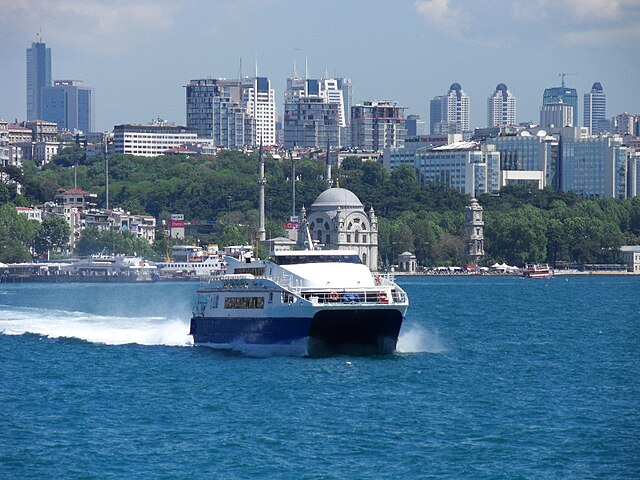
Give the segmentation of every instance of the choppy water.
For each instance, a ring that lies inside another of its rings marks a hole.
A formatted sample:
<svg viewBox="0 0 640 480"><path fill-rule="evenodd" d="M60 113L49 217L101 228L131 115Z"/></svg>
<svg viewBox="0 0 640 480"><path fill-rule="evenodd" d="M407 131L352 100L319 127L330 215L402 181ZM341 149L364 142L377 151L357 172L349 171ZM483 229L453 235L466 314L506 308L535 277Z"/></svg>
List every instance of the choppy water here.
<svg viewBox="0 0 640 480"><path fill-rule="evenodd" d="M640 277L578 277L531 280L511 278L403 277L400 282L410 295L411 305L396 355L384 357L338 357L314 359L278 356L257 358L192 347L187 327L196 284L108 285L0 285L0 427L0 478L343 478L511 478L640 478Z"/></svg>

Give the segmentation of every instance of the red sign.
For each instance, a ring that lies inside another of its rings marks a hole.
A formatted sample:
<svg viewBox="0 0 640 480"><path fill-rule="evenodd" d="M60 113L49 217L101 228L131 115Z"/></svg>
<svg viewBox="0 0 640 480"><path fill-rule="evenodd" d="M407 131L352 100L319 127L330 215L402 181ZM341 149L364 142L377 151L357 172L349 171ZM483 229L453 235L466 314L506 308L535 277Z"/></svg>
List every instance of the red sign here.
<svg viewBox="0 0 640 480"><path fill-rule="evenodd" d="M185 224L185 221L183 220L169 220L169 227L172 228L184 228Z"/></svg>
<svg viewBox="0 0 640 480"><path fill-rule="evenodd" d="M283 222L283 225L285 229L297 229L299 226L299 222Z"/></svg>

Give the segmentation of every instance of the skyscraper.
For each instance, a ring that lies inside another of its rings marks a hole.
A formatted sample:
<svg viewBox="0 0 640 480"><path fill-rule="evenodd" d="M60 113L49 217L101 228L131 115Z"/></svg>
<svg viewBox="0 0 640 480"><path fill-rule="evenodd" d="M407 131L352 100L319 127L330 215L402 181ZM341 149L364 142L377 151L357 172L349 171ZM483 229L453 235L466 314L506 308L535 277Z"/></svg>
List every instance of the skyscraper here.
<svg viewBox="0 0 640 480"><path fill-rule="evenodd" d="M58 130L80 130L86 134L94 131L95 127L94 122L94 92L92 88L85 87L82 81L74 80L56 80L53 86L42 88L41 93L42 102L41 119L57 123Z"/></svg>
<svg viewBox="0 0 640 480"><path fill-rule="evenodd" d="M284 127L284 143L286 148L300 147L304 148L325 147L328 141L331 146L343 146L342 135L346 127L346 121L347 115L344 109L344 103L343 90L338 87L338 83L336 79L325 78L321 80L313 79L304 79L296 75L294 70L294 75L287 79L287 88L285 92Z"/></svg>
<svg viewBox="0 0 640 480"><path fill-rule="evenodd" d="M488 98L487 117L487 126L490 127L516 124L516 99L508 89L504 83L498 84L494 93Z"/></svg>
<svg viewBox="0 0 640 480"><path fill-rule="evenodd" d="M228 118L222 120L214 116L216 112L221 113L220 109L215 109L213 104L222 102L229 104L233 103L240 107L241 101L241 80L232 80L207 78L205 79L192 79L186 87L186 113L187 127L196 130L199 138L215 138L220 139L221 122L227 124ZM215 145L226 146L228 143L226 139ZM240 145L244 145L244 136ZM244 125L244 117L240 122ZM226 107L231 109L231 104Z"/></svg>
<svg viewBox="0 0 640 480"><path fill-rule="evenodd" d="M584 94L584 126L589 128L589 132L593 135L610 130L610 124L606 117L606 96L603 90L602 86L599 82L595 82L592 87L590 93Z"/></svg>
<svg viewBox="0 0 640 480"><path fill-rule="evenodd" d="M41 90L45 87L51 86L52 82L51 71L51 49L46 47L46 43L38 41L39 42L33 42L31 48L27 49L26 78L27 118L29 120L40 119L42 111L42 105Z"/></svg>
<svg viewBox="0 0 640 480"><path fill-rule="evenodd" d="M381 151L387 148L403 148L406 131L405 124L404 107L398 106L396 102L374 102L368 101L352 107L352 131L351 146L366 151Z"/></svg>
<svg viewBox="0 0 640 480"><path fill-rule="evenodd" d="M257 146L261 142L265 145L274 145L276 141L276 115L275 92L271 87L268 78L255 76L238 79L193 79L186 86L186 111L187 127L196 130L200 138L213 138L216 145L227 148L239 148L243 146Z"/></svg>
<svg viewBox="0 0 640 480"><path fill-rule="evenodd" d="M571 106L573 110L572 117L572 126L578 126L578 99L577 90L573 88L564 87L564 79L561 87L553 87L545 89L543 95L543 105L556 104L560 103Z"/></svg>
<svg viewBox="0 0 640 480"><path fill-rule="evenodd" d="M470 98L467 96L458 83L453 83L446 95L434 97L430 103L430 120L431 134L439 134L460 133L469 130L470 104Z"/></svg>
<svg viewBox="0 0 640 480"><path fill-rule="evenodd" d="M242 81L242 104L246 111L247 116L255 123L255 129L252 133L250 143L255 146L260 144L267 145L276 145L276 109L275 90L271 88L270 82L267 77L256 77L245 77Z"/></svg>

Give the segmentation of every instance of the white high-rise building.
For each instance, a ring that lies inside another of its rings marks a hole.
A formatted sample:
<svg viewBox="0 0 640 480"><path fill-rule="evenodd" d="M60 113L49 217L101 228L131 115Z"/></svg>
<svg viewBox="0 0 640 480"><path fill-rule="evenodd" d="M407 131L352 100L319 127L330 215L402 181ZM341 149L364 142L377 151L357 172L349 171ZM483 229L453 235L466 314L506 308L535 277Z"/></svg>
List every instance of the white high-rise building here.
<svg viewBox="0 0 640 480"><path fill-rule="evenodd" d="M242 80L242 103L246 109L248 117L255 120L255 128L252 140L252 145L276 145L276 118L277 114L276 109L275 90L271 88L270 82L267 77L257 77L247 77Z"/></svg>
<svg viewBox="0 0 640 480"><path fill-rule="evenodd" d="M453 83L446 95L434 97L430 104L430 116L431 134L439 134L460 133L469 130L470 106L470 99L461 88L460 84Z"/></svg>
<svg viewBox="0 0 640 480"><path fill-rule="evenodd" d="M596 135L602 132L610 130L610 124L606 117L606 96L603 90L602 86L599 82L595 82L590 92L584 95L584 126L589 128L589 134Z"/></svg>
<svg viewBox="0 0 640 480"><path fill-rule="evenodd" d="M487 117L487 126L490 127L516 124L516 99L503 82L497 85L494 93L488 98Z"/></svg>
<svg viewBox="0 0 640 480"><path fill-rule="evenodd" d="M327 98L327 102L331 104L337 104L339 113L339 127L346 127L347 123L346 120L343 91L339 88L337 79L329 78L325 78L321 80L321 94Z"/></svg>

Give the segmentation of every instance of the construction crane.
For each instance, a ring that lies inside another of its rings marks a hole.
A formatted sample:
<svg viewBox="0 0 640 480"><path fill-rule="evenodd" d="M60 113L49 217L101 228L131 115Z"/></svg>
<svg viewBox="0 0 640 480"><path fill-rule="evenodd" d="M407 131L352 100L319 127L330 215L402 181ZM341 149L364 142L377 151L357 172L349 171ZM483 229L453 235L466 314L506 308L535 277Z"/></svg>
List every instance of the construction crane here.
<svg viewBox="0 0 640 480"><path fill-rule="evenodd" d="M561 85L563 87L565 87L565 76L570 75L577 75L577 73L572 73L564 72L566 73L561 73L558 75L562 78Z"/></svg>

